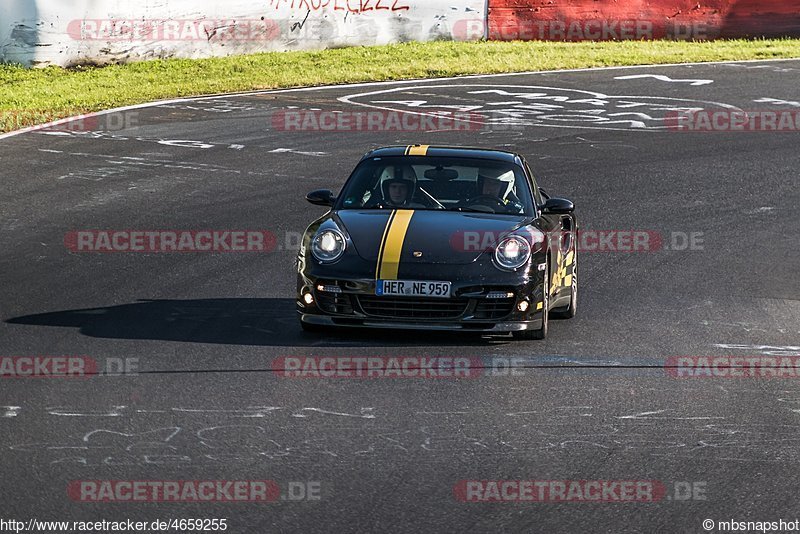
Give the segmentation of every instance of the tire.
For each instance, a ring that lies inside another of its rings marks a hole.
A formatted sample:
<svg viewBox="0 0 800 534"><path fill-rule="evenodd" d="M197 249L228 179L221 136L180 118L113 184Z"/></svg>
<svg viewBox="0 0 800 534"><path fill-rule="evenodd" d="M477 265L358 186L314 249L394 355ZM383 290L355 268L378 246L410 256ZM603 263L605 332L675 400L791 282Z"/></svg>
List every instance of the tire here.
<svg viewBox="0 0 800 534"><path fill-rule="evenodd" d="M549 305L550 301L549 290L549 275L548 271L549 267L549 260L548 263L548 267L545 271L543 287L544 298L543 305L542 324L540 328L538 329L515 331L513 333L513 338L521 340L542 340L546 338L549 326Z"/></svg>
<svg viewBox="0 0 800 534"><path fill-rule="evenodd" d="M575 317L577 312L578 288L578 263L577 251L575 251L575 256L573 266L570 303L568 306L559 308L552 310L552 315L554 318L565 319L570 319Z"/></svg>

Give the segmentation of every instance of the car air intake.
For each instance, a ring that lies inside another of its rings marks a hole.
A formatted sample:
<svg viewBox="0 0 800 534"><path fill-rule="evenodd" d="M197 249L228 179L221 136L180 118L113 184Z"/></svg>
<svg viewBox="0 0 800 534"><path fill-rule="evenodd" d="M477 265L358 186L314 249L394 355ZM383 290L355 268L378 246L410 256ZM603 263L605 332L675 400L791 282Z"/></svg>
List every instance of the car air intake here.
<svg viewBox="0 0 800 534"><path fill-rule="evenodd" d="M405 297L386 297L366 295L358 295L358 301L365 315L374 317L398 319L456 319L463 315L467 309L468 299L409 298Z"/></svg>

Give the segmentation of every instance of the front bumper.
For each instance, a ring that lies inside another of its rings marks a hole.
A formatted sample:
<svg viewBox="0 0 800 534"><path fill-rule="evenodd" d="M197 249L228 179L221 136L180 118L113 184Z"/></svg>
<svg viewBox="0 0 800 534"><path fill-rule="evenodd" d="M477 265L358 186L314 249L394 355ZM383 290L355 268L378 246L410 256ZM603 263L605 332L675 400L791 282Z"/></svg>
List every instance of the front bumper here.
<svg viewBox="0 0 800 534"><path fill-rule="evenodd" d="M529 321L522 321L491 323L465 321L461 322L428 322L424 323L372 318L359 319L343 318L331 316L307 314L300 313L300 320L308 324L352 328L395 329L437 331L464 331L488 333L502 333L534 329L540 329L542 324L542 314L538 313L539 318Z"/></svg>
<svg viewBox="0 0 800 534"><path fill-rule="evenodd" d="M543 316L542 307L542 285L539 277L529 280L522 277L488 280L484 279L479 282L452 282L452 297L447 299L404 297L378 297L375 293L375 280L363 279L320 279L301 273L298 279L297 309L301 321L308 324L356 328L375 328L488 332L508 332L541 328ZM526 302L524 311L519 310L522 302ZM446 280L443 276L429 279ZM508 281L517 282L509 286Z"/></svg>

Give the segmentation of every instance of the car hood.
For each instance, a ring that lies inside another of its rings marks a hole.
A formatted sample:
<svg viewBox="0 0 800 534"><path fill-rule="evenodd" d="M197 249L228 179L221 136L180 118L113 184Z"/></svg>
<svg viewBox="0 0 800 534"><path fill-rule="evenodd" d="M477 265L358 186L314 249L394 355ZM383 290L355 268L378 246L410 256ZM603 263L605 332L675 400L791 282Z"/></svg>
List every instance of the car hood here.
<svg viewBox="0 0 800 534"><path fill-rule="evenodd" d="M371 262L377 261L385 235L393 234L395 246L399 245L398 236L402 237L401 261L412 261L417 264L468 264L474 262L502 236L517 229L531 221L530 217L434 210L341 210L334 215L345 231L349 235L359 256ZM387 225L393 213L397 213L388 229Z"/></svg>

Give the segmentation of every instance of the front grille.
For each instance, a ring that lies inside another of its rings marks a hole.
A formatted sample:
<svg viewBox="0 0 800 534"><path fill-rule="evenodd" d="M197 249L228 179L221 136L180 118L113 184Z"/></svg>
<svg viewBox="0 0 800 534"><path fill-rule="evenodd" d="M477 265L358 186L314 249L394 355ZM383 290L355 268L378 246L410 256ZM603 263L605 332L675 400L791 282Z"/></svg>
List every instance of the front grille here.
<svg viewBox="0 0 800 534"><path fill-rule="evenodd" d="M365 315L376 317L399 319L455 319L460 317L465 313L469 300L465 299L410 298L406 297L386 297L367 295L358 295L358 301Z"/></svg>
<svg viewBox="0 0 800 534"><path fill-rule="evenodd" d="M338 293L330 293L318 291L316 293L316 298L317 306L324 312L332 314L337 314L352 315L354 312L350 295Z"/></svg>
<svg viewBox="0 0 800 534"><path fill-rule="evenodd" d="M475 309L474 316L475 319L500 320L512 313L515 299L511 298L505 299L478 299Z"/></svg>

